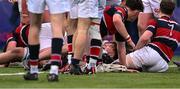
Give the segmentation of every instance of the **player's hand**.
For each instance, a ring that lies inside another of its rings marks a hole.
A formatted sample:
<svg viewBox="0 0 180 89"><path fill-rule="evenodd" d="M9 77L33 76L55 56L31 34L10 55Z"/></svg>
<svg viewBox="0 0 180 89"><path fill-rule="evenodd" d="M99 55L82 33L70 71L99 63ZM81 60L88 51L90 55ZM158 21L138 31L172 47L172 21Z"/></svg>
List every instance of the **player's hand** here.
<svg viewBox="0 0 180 89"><path fill-rule="evenodd" d="M130 48L129 49L130 51L134 51L135 47L135 44L134 43L130 38L127 42L127 43Z"/></svg>
<svg viewBox="0 0 180 89"><path fill-rule="evenodd" d="M127 69L127 72L132 73L139 73L139 71L137 70L131 69Z"/></svg>

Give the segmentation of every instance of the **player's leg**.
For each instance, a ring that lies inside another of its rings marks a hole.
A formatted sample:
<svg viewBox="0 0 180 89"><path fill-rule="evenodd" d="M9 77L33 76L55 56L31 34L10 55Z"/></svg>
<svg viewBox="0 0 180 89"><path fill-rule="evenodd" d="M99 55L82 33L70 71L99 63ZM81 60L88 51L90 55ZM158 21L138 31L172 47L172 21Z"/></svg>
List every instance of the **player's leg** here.
<svg viewBox="0 0 180 89"><path fill-rule="evenodd" d="M20 47L19 47L12 49L2 53L0 53L0 64L4 64L14 60L15 59L19 59L20 61L23 57L24 53L24 48Z"/></svg>
<svg viewBox="0 0 180 89"><path fill-rule="evenodd" d="M89 49L90 56L89 63L87 69L90 70L91 73L95 73L96 69L95 71L96 64L99 59L101 52L102 38L101 39L100 29L100 25L101 19L103 15L103 11L106 5L106 0L99 0L98 5L98 19L93 19L92 24L91 22L91 27L89 29L90 39L91 37L90 42L90 51Z"/></svg>
<svg viewBox="0 0 180 89"><path fill-rule="evenodd" d="M96 0L83 0L85 1L80 1L78 4L78 20L77 29L76 33L77 31L77 36L75 42L74 40L74 45L75 45L73 49L74 53L74 57L72 59L72 63L71 70L70 72L74 74L80 74L81 71L79 67L79 63L83 55L86 45L88 37L88 32L92 19L90 18L98 18L98 1Z"/></svg>
<svg viewBox="0 0 180 89"><path fill-rule="evenodd" d="M89 38L87 38L89 26L90 26L91 20L87 18L82 18L78 19L77 34L76 41L75 39L74 45L75 45L73 49L74 53L74 58L73 56L71 64L75 66L76 67L78 68L75 68L79 70L79 66L78 66L81 59L83 55L85 47L86 47L87 39ZM81 71L71 71L71 73L78 74L80 74Z"/></svg>
<svg viewBox="0 0 180 89"><path fill-rule="evenodd" d="M147 26L149 20L153 18L154 17L158 17L158 13L160 5L161 0L142 0L143 2L144 7L144 11L139 14L138 18L138 22L139 36L141 36L145 30Z"/></svg>
<svg viewBox="0 0 180 89"><path fill-rule="evenodd" d="M67 31L68 35L67 37L68 49L68 63L71 64L71 59L73 55L73 49L74 47L73 42L74 42L76 38L76 33L75 33L77 26L77 19L70 19L69 22L69 26ZM74 41L73 41L73 40L74 40Z"/></svg>
<svg viewBox="0 0 180 89"><path fill-rule="evenodd" d="M30 26L28 39L29 47L30 57L29 55L30 61L30 71L29 75L27 74L28 75L23 77L27 80L37 80L38 68L39 51L40 45L39 41L39 37L41 22L41 14L35 14L31 13L31 24ZM31 75L33 76L34 74L34 77L30 77Z"/></svg>
<svg viewBox="0 0 180 89"><path fill-rule="evenodd" d="M164 59L158 58L157 59L157 63L156 64L152 66L147 69L148 72L166 72L168 69L169 68L167 63Z"/></svg>
<svg viewBox="0 0 180 89"><path fill-rule="evenodd" d="M139 12L138 20L138 24L139 36L141 36L144 32L147 26L149 20L153 18L152 14L153 15L152 13L145 13L141 12L140 14Z"/></svg>
<svg viewBox="0 0 180 89"><path fill-rule="evenodd" d="M75 44L74 53L74 57L75 59L79 59L80 60L82 58L86 43L88 42L86 42L87 40L88 30L90 26L91 20L92 19L86 18L79 18L78 20L77 33L78 33L74 44Z"/></svg>
<svg viewBox="0 0 180 89"><path fill-rule="evenodd" d="M97 23L96 25L92 25L89 30L91 40L90 41L90 51L89 49L90 53L90 56L89 63L87 68L89 71L90 72L93 74L95 73L95 69L97 61L98 61L101 53L101 47L102 43L101 36L99 30L99 26Z"/></svg>
<svg viewBox="0 0 180 89"><path fill-rule="evenodd" d="M30 61L29 60L30 66L30 70L25 76L24 74L24 79L27 80L37 80L38 78L38 67L39 51L40 45L39 40L39 36L41 24L41 15L42 17L41 13L43 13L45 5L44 4L41 0L38 2L32 0L28 0L28 9L30 13L30 21L31 19L30 24L29 34L28 38L29 48L30 57L29 55Z"/></svg>
<svg viewBox="0 0 180 89"><path fill-rule="evenodd" d="M58 81L58 74L59 66L62 66L61 54L62 50L63 42L63 22L61 21L64 21L64 15L65 17L64 13L68 11L70 10L68 9L70 9L68 0L50 0L46 2L48 3L47 4L49 8L50 12L50 16L52 28L52 36L53 34L52 38L51 51L52 49L51 53L51 57L50 59L51 65L50 72L48 76L48 81Z"/></svg>

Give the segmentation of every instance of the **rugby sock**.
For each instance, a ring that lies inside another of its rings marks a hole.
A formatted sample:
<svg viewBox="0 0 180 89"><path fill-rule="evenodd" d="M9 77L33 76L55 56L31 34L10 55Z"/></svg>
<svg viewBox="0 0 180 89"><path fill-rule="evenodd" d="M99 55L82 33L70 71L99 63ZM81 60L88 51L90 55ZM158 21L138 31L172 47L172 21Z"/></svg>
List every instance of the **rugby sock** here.
<svg viewBox="0 0 180 89"><path fill-rule="evenodd" d="M71 64L74 65L78 65L80 61L80 60L73 58L72 57Z"/></svg>
<svg viewBox="0 0 180 89"><path fill-rule="evenodd" d="M89 63L87 67L89 69L91 69L91 67L95 67L97 62L97 59L90 58Z"/></svg>
<svg viewBox="0 0 180 89"><path fill-rule="evenodd" d="M54 74L58 75L58 66L54 65L51 65L50 72L50 74Z"/></svg>
<svg viewBox="0 0 180 89"><path fill-rule="evenodd" d="M101 40L96 39L92 39L91 41L90 50L90 58L89 63L87 68L90 69L90 68L95 66L101 52L101 47L102 43Z"/></svg>
<svg viewBox="0 0 180 89"><path fill-rule="evenodd" d="M68 54L67 58L68 60L68 64L71 64L71 60L73 55L72 50L72 43L73 35L68 35L70 36L67 36L68 49Z"/></svg>
<svg viewBox="0 0 180 89"><path fill-rule="evenodd" d="M29 49L30 57L29 55L30 59L30 62L29 60L30 66L30 72L31 74L36 73L38 73L38 63L39 55L39 51L40 45L38 44L36 45L29 45Z"/></svg>
<svg viewBox="0 0 180 89"><path fill-rule="evenodd" d="M63 43L63 39L61 38L52 38L52 49L51 60L50 58L51 63L50 74L58 74L59 65L60 66L62 66L61 54Z"/></svg>

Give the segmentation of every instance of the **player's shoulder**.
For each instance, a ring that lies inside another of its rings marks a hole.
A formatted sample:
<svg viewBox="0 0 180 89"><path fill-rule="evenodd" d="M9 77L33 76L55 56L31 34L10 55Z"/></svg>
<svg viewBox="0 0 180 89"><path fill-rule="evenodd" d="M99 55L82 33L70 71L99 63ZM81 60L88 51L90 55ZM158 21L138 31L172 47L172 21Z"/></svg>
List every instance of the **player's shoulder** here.
<svg viewBox="0 0 180 89"><path fill-rule="evenodd" d="M158 19L153 19L155 18L151 19L148 21L148 25L152 25L156 26L158 22Z"/></svg>

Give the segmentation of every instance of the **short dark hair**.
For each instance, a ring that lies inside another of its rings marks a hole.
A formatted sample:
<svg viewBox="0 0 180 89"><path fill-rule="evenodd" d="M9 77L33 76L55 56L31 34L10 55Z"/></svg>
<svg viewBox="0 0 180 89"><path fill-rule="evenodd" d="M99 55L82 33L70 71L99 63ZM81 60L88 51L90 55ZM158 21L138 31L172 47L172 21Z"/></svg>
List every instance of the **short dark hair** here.
<svg viewBox="0 0 180 89"><path fill-rule="evenodd" d="M160 11L165 14L170 15L172 15L173 11L175 7L175 3L169 0L163 0L160 5Z"/></svg>
<svg viewBox="0 0 180 89"><path fill-rule="evenodd" d="M144 10L144 6L143 5L142 0L126 0L126 6L130 8L132 10L136 10L143 11Z"/></svg>

